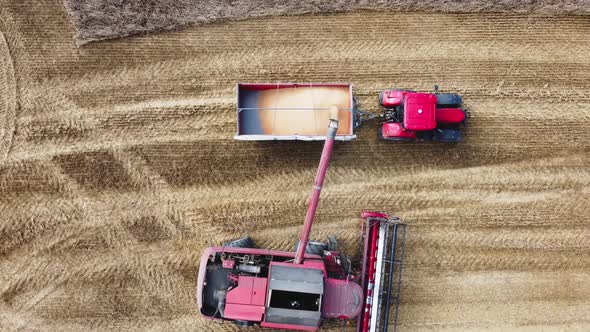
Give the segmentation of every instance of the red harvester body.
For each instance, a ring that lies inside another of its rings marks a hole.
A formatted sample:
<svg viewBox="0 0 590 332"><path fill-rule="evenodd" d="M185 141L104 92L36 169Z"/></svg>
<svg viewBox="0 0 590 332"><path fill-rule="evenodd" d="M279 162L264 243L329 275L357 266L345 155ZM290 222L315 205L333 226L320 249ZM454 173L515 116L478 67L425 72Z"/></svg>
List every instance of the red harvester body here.
<svg viewBox="0 0 590 332"><path fill-rule="evenodd" d="M387 261L395 262L395 252L400 245L396 244L398 233L389 229L403 226L398 221L383 214L371 213L361 215L365 221L362 234L364 241L361 273L353 271L350 259L337 250L335 240L329 244L308 241L338 126L338 122L331 119L305 220L295 252L288 252L253 248L250 238L240 239L219 247L208 247L202 255L197 278L197 302L200 313L208 319L229 320L241 326L257 324L263 327L293 330L317 331L323 319L358 319L358 331L387 331L390 304L395 302L396 318L398 301L391 302L392 298L399 298L399 286L394 290L398 295L383 297L384 292L392 293L392 285L397 284L394 275L401 275L401 258L399 269L386 270Z"/></svg>

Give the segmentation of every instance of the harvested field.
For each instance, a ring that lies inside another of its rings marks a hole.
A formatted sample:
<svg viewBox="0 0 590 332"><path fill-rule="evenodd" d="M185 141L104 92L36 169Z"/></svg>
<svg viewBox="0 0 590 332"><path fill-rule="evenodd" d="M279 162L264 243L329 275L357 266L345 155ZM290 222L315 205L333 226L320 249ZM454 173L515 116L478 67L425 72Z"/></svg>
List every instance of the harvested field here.
<svg viewBox="0 0 590 332"><path fill-rule="evenodd" d="M203 247L249 233L261 247L290 249L301 224L322 144L317 142L233 142L235 127L234 84L239 81L352 81L364 109L377 112L377 91L390 87L429 89L437 82L444 90L461 92L473 116L464 141L457 145L429 144L392 144L376 141L376 125L365 125L354 142L337 142L312 237L336 234L351 251L356 245L360 209L377 209L397 214L409 223L399 331L537 330L590 330L590 39L590 20L586 17L545 17L508 14L448 14L363 12L320 16L268 18L208 25L180 31L92 44L78 49L73 39L75 33L59 0L42 0L23 4L12 0L0 10L0 60L0 324L2 330L161 330L236 331L232 325L211 324L199 318L193 301L197 265ZM339 331L337 324L323 330Z"/></svg>
<svg viewBox="0 0 590 332"><path fill-rule="evenodd" d="M157 1L129 0L122 2L118 0L63 0L77 30L76 38L81 45L93 41L117 38L149 32L176 29L190 25L232 20L242 20L250 18L289 15L328 13L337 13L362 10L387 11L417 11L462 13L493 12L556 15L590 15L590 3L586 0L490 0L486 1L476 0L418 0L289 0L276 1L262 0L204 1L182 0L161 0Z"/></svg>

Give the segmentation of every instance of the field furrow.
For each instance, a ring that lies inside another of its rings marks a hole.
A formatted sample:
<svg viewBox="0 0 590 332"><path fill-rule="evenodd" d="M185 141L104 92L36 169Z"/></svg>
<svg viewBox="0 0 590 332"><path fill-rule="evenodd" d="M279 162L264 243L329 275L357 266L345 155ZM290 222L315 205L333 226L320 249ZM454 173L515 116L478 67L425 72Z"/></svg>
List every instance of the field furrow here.
<svg viewBox="0 0 590 332"><path fill-rule="evenodd" d="M238 331L231 324L213 324L199 318L193 299L197 269L202 249L249 233L260 247L290 251L300 230L322 146L319 142L235 142L235 86L236 82L319 81L353 82L362 110L378 113L377 92L386 88L397 87L430 90L436 82L443 90L461 92L472 116L460 144L394 144L377 141L378 123L368 123L359 130L356 142L337 142L311 237L317 240L335 234L346 252L357 253L360 210L377 209L398 215L409 224L399 331L536 330L589 330L590 259L590 21L586 17L501 14L452 14L377 12L372 11L297 17L279 17L213 24L181 30L75 47L73 30L59 0L41 0L25 6L14 1L0 11L0 271L0 327L10 330L175 330ZM324 327L325 331L341 331L338 322Z"/></svg>

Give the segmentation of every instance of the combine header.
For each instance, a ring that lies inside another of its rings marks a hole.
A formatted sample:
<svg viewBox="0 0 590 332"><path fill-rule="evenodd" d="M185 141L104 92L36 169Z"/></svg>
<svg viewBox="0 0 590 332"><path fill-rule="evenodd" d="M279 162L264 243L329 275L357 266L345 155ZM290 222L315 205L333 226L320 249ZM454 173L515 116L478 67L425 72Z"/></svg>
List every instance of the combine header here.
<svg viewBox="0 0 590 332"><path fill-rule="evenodd" d="M324 140L323 131L331 114L336 114L335 118L340 122L340 127L335 137L336 140L352 140L356 138L355 131L359 126L368 120L377 119L382 122L377 135L382 139L389 141L425 141L458 142L462 139L462 129L466 124L468 113L463 108L462 97L457 94L439 93L436 85L434 92L428 93L405 90L385 90L379 94L379 104L382 108L382 113L376 114L360 111L352 93L352 85L348 83L239 83L237 87L237 108L238 118L236 140Z"/></svg>
<svg viewBox="0 0 590 332"><path fill-rule="evenodd" d="M334 141L338 134L338 121L332 120L337 114L340 119L341 113L333 109L329 113L332 118L326 122L328 129L320 162L303 227L293 252L279 251L255 248L250 238L238 239L218 247L207 248L202 256L197 278L197 302L200 313L208 319L232 321L239 326L259 325L263 327L291 330L317 331L323 319L343 320L357 319L357 331L387 331L389 326L396 326L400 292L405 226L396 218L378 212L362 212L360 269L354 269L350 258L339 251L335 238L330 236L328 242L313 242L308 240L330 158Z"/></svg>
<svg viewBox="0 0 590 332"><path fill-rule="evenodd" d="M405 241L405 224L400 223L399 219L382 213L365 211L361 213L361 217L364 221L362 225L362 235L364 242L362 257L362 269L360 277L360 283L364 289L365 299L365 310L357 320L357 332L388 331L389 325L397 326L397 320L401 287L401 278ZM389 319L392 317L393 323Z"/></svg>

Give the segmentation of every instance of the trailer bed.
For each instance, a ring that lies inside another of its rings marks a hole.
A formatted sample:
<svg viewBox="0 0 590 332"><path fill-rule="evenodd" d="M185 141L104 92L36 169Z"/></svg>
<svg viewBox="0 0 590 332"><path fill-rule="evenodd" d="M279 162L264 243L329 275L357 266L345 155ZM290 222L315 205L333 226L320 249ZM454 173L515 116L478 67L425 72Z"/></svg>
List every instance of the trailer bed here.
<svg viewBox="0 0 590 332"><path fill-rule="evenodd" d="M351 140L355 138L353 125L354 109L354 102L352 94L352 85L348 83L238 83L237 88L237 113L238 119L236 140L325 140L325 130L331 118L339 121L339 127L335 140Z"/></svg>

